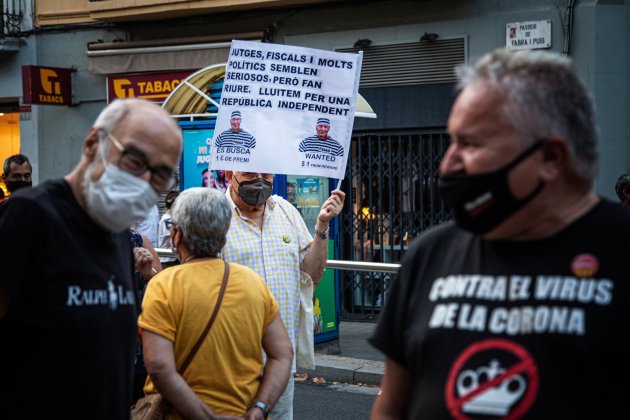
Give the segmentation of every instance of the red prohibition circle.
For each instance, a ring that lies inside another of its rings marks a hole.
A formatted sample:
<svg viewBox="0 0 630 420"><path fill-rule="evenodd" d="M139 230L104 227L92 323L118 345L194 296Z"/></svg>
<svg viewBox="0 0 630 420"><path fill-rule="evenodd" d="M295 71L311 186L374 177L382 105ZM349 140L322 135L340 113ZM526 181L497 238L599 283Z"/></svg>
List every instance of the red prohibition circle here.
<svg viewBox="0 0 630 420"><path fill-rule="evenodd" d="M460 420L469 420L470 418L463 414L461 410L464 403L472 397L464 398L456 398L454 392L456 384L456 379L462 368L469 359L480 352L490 350L502 350L516 356L519 360L514 366L507 368L505 376L510 376L517 373L526 373L528 377L528 386L525 394L516 406L504 419L508 420L517 419L523 416L529 409L533 403L537 395L539 386L539 379L538 370L535 361L526 349L517 343L503 339L488 339L475 343L465 349L456 359L449 373L445 390L445 398L449 411L454 418ZM476 393L473 391L468 395Z"/></svg>

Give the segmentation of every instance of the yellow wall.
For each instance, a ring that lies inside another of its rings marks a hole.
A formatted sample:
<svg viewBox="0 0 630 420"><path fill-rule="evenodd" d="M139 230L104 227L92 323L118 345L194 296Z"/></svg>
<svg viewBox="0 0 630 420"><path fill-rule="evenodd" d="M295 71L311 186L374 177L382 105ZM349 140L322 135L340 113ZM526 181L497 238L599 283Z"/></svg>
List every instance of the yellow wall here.
<svg viewBox="0 0 630 420"><path fill-rule="evenodd" d="M6 113L0 117L0 175L2 171L1 167L7 157L20 152L20 136L19 117L19 113ZM0 187L6 190L0 179Z"/></svg>
<svg viewBox="0 0 630 420"><path fill-rule="evenodd" d="M76 0L35 0L36 23L41 26L63 24L75 24L99 21L125 21L170 19L180 17L195 16L233 11L295 6L331 2L335 0L108 0L102 1Z"/></svg>
<svg viewBox="0 0 630 420"><path fill-rule="evenodd" d="M94 21L90 17L88 6L88 0L36 0L35 4L36 18L36 23L41 26L63 24L71 24L84 23Z"/></svg>

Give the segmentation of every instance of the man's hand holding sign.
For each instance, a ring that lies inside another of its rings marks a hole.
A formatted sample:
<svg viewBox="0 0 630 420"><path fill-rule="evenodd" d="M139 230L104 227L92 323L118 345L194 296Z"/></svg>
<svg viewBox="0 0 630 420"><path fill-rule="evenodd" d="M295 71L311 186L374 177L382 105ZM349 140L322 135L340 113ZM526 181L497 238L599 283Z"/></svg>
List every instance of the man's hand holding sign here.
<svg viewBox="0 0 630 420"><path fill-rule="evenodd" d="M324 202L319 213L315 230L315 236L311 247L302 264L302 270L308 272L311 276L316 287L319 282L323 274L327 258L328 244L329 222L340 213L343 207L345 199L345 193L337 188L332 192L330 197Z"/></svg>

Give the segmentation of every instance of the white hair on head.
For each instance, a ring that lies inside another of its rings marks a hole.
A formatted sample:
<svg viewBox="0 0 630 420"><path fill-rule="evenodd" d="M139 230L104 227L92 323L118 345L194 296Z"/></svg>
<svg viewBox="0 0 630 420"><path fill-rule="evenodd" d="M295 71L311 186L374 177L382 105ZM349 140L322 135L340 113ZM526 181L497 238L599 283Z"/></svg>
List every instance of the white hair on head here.
<svg viewBox="0 0 630 420"><path fill-rule="evenodd" d="M175 201L172 208L172 220L182 232L182 240L190 252L197 257L211 257L218 256L226 241L226 236L231 222L232 210L224 193L212 188L194 187L181 192Z"/></svg>

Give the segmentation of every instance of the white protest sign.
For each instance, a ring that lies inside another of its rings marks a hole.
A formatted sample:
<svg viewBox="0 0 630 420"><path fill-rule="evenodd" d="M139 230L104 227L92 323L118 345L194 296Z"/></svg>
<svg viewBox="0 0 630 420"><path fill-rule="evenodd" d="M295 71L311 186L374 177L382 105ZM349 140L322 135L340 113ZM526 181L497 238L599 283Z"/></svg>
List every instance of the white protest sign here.
<svg viewBox="0 0 630 420"><path fill-rule="evenodd" d="M349 151L362 59L362 54L341 53L293 46L243 41L233 41L227 65L211 153L210 169L217 169L302 175L316 175L343 179Z"/></svg>

